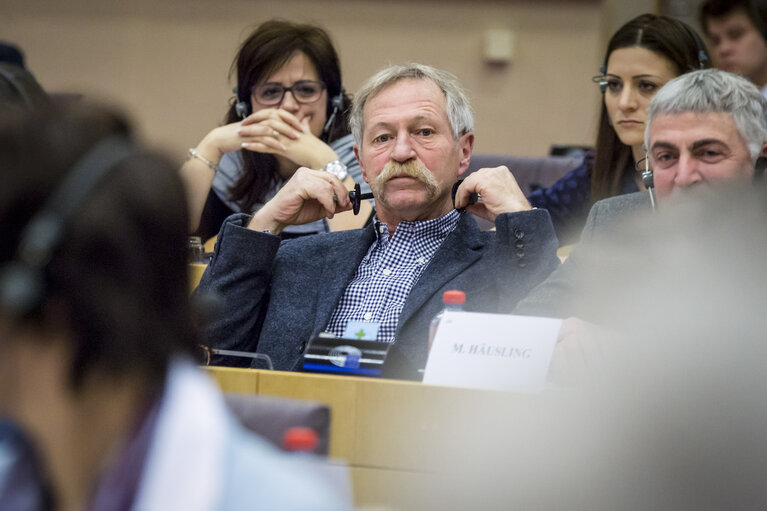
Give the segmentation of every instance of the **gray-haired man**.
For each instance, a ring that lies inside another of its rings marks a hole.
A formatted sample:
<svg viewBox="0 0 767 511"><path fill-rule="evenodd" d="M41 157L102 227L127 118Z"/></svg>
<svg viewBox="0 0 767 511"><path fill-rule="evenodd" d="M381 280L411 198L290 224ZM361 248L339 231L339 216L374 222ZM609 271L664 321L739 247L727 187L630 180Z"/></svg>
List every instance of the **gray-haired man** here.
<svg viewBox="0 0 767 511"><path fill-rule="evenodd" d="M376 340L393 343L385 370L388 376L417 379L426 362L429 321L442 307L442 293L450 288L466 291L468 311L509 312L519 299L556 268L556 241L547 211L532 210L507 168L483 169L469 176L458 189L453 205L452 186L468 167L474 139L472 113L466 96L454 76L421 64L388 67L369 80L355 95L351 122L355 140L355 152L376 200L376 218L369 228L297 239L280 244L276 235L285 225L313 221L351 208L347 191L332 173L301 168L272 200L251 218L243 215L230 218L221 231L214 257L199 286L223 295L227 312L205 325L209 340L213 347L263 352L271 356L276 369L295 370L306 343L322 331L343 338L348 325L364 322L377 330ZM484 202L467 206L466 210L494 222L498 232L480 232L472 219L456 210L467 205L470 193L481 193Z"/></svg>
<svg viewBox="0 0 767 511"><path fill-rule="evenodd" d="M709 69L687 73L667 83L653 98L648 109L645 144L648 149L648 164L653 171L660 211L683 196L694 196L693 192L729 185L748 184L753 178L757 159L767 153L767 103L755 86L743 77L720 70ZM650 213L651 203L647 191L610 198L599 202L593 206L581 237L581 245L574 250L569 259L517 306L514 313L566 318L572 316L589 319L599 316L598 306L582 299L581 291L589 285L587 274L594 278L594 273L585 271L593 268L612 238L626 227L624 220L630 217ZM577 325L567 324L560 333L560 342L555 353L555 362L565 360L568 365L581 365L594 357L601 347ZM629 276L633 269L627 260L625 271Z"/></svg>

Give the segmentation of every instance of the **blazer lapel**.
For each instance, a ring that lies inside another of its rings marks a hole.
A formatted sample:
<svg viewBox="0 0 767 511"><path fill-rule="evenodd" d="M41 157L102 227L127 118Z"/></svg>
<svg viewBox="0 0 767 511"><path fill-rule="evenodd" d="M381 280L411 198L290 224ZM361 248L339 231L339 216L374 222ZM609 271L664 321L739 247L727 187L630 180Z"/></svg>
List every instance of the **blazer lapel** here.
<svg viewBox="0 0 767 511"><path fill-rule="evenodd" d="M480 258L482 254L481 249L484 244L479 235L479 230L470 215L463 212L455 229L448 236L437 251L429 264L413 287L405 303L398 322L398 331L401 331L406 322L444 285Z"/></svg>
<svg viewBox="0 0 767 511"><path fill-rule="evenodd" d="M326 248L326 253L322 255L325 262L321 276L316 280L319 287L319 300L316 310L314 332L320 332L324 329L349 282L353 277L361 261L375 239L375 232L372 224L363 229L342 232L335 236L334 242Z"/></svg>

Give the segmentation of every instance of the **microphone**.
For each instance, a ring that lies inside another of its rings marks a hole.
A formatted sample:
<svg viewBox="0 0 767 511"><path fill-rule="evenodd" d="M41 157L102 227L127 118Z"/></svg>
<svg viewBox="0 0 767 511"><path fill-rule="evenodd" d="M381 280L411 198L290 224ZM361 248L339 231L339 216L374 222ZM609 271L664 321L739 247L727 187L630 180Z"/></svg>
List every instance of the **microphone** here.
<svg viewBox="0 0 767 511"><path fill-rule="evenodd" d="M359 214L361 201L373 198L373 193L361 193L361 187L359 183L355 183L354 190L348 191L349 198L352 204L353 212L354 216ZM337 196L334 195L334 200L338 201L337 200Z"/></svg>
<svg viewBox="0 0 767 511"><path fill-rule="evenodd" d="M657 211L655 191L654 190L654 180L653 171L649 167L649 157L645 156L645 169L642 174L641 178L644 185L647 189L650 197L651 203L651 207L653 212Z"/></svg>

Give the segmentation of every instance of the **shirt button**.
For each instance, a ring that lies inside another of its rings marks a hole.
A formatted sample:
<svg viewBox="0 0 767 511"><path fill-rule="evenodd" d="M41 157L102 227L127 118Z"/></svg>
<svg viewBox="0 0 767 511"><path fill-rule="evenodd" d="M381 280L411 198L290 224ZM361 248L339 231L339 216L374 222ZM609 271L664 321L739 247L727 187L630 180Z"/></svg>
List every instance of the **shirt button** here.
<svg viewBox="0 0 767 511"><path fill-rule="evenodd" d="M363 317L366 321L370 321L372 317L372 313L370 312L366 312Z"/></svg>
<svg viewBox="0 0 767 511"><path fill-rule="evenodd" d="M386 276L387 276L391 274L391 271L388 267L381 272Z"/></svg>
<svg viewBox="0 0 767 511"><path fill-rule="evenodd" d="M386 227L384 225L380 225L379 228L379 232L382 234L386 231Z"/></svg>
<svg viewBox="0 0 767 511"><path fill-rule="evenodd" d="M418 263L420 264L424 264L426 260L425 259L424 257L419 257L417 260Z"/></svg>

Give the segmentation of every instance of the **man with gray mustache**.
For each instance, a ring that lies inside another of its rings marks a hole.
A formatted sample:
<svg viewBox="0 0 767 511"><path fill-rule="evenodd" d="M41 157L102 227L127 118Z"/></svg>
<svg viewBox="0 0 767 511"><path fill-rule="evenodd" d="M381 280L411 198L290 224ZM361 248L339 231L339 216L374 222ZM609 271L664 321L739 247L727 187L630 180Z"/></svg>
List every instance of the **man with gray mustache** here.
<svg viewBox="0 0 767 511"><path fill-rule="evenodd" d="M381 342L393 343L384 370L385 376L418 380L428 354L428 329L431 319L442 307L442 292L455 288L467 293L465 310L506 313L557 266L557 242L547 211L532 210L508 168L482 169L465 178L452 199L453 184L468 168L474 141L473 118L468 99L453 75L427 65L390 66L369 79L355 96L350 121L357 159L376 200L376 216L368 228L306 237L281 242L276 235L287 225L314 221L352 208L348 193L336 176L328 172L301 168L267 204L251 217L244 215L231 216L221 229L215 253L198 289L222 295L225 312L203 325L212 348L268 353L278 370L297 370L307 342L323 332L338 338L349 337L348 327L362 323ZM480 232L469 212L495 223L496 232ZM244 363L219 357L214 363L233 365ZM468 204L472 193L480 194L482 202Z"/></svg>

